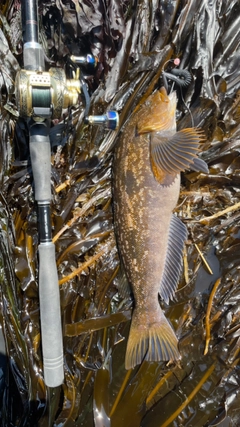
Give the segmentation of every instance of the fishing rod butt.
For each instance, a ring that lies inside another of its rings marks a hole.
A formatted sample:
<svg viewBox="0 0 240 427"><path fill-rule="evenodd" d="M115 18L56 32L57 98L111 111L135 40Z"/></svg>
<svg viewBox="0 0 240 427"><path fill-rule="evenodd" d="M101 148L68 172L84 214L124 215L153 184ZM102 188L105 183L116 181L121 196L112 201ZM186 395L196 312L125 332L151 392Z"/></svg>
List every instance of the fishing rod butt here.
<svg viewBox="0 0 240 427"><path fill-rule="evenodd" d="M44 380L47 387L56 387L62 384L64 379L63 362L63 352L62 331L60 305L60 297L58 279L55 257L55 245L52 242L40 243L39 248L39 288L40 310L41 331L43 360Z"/></svg>
<svg viewBox="0 0 240 427"><path fill-rule="evenodd" d="M63 382L64 378L63 373L63 357L62 355L55 359L56 360L43 358L44 368L44 381L46 386L52 388L54 388L60 386Z"/></svg>

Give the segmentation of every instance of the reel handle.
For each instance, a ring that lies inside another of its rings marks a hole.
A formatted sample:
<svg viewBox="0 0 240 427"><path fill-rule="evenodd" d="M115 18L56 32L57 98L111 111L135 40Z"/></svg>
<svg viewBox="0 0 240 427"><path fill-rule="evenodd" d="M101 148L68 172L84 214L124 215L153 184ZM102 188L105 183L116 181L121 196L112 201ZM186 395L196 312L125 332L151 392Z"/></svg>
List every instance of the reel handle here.
<svg viewBox="0 0 240 427"><path fill-rule="evenodd" d="M105 128L113 131L117 129L119 125L119 117L117 112L110 110L112 111L108 111L103 115L92 115L88 116L85 118L85 122L88 124L95 125L103 125Z"/></svg>

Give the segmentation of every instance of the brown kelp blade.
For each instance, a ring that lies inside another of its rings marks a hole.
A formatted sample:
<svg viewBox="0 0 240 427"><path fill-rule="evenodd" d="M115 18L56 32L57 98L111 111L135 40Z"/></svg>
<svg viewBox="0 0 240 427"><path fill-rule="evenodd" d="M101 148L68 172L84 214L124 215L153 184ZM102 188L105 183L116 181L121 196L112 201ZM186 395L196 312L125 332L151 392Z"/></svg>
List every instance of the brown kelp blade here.
<svg viewBox="0 0 240 427"><path fill-rule="evenodd" d="M141 364L143 360L150 361L163 361L176 360L180 358L180 355L178 349L178 341L174 331L159 306L159 310L155 314L156 323L146 325L146 317L143 318L143 323L142 325L138 323L141 316L136 308L133 314L132 322L126 351L125 364L125 368L128 369L134 368L136 365Z"/></svg>

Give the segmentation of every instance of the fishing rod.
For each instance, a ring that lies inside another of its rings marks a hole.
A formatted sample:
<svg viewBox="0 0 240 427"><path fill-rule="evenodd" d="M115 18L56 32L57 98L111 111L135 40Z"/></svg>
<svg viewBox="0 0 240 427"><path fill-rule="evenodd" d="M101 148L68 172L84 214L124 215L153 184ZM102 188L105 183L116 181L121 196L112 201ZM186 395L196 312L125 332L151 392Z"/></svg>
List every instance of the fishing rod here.
<svg viewBox="0 0 240 427"><path fill-rule="evenodd" d="M16 99L19 115L28 122L30 155L34 183L35 198L38 208L39 238L38 254L39 262L38 286L39 290L40 319L44 377L45 384L49 387L59 386L64 381L63 356L63 345L61 319L60 298L57 269L55 255L55 246L52 241L51 220L51 148L49 135L51 120L61 118L63 109L78 105L81 89L85 97L86 103L85 115L89 111L90 101L86 84L79 77L78 72L75 79L66 79L64 70L60 68L51 68L45 72L45 56L43 48L39 42L38 13L38 7L37 0L26 0L21 2L22 6L23 40L24 44L23 55L24 68L17 73L16 80ZM118 114L114 111L109 111L101 116L86 116L85 121L91 124L103 124L112 131L118 127ZM72 56L70 60L79 66L96 64L95 58L91 55L77 57Z"/></svg>

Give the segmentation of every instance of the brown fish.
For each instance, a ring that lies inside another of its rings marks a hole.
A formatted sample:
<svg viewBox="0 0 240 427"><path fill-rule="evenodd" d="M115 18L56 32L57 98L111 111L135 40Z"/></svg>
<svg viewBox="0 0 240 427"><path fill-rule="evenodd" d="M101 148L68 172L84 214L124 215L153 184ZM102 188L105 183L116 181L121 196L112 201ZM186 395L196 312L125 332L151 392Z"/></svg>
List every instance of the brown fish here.
<svg viewBox="0 0 240 427"><path fill-rule="evenodd" d="M150 96L140 110L131 117L124 130L116 149L114 164L114 210L117 240L122 260L134 294L135 304L127 347L125 365L126 369L132 368L144 360L153 361L177 360L180 356L178 349L178 341L174 331L165 316L159 304L158 295L166 302L173 297L177 286L182 265L182 253L187 234L186 227L173 212L179 198L180 186L180 172L189 169L209 172L206 163L197 157L199 144L203 137L202 132L196 128L186 129L176 132L176 122L175 115L177 99L175 91L168 96L165 89L162 89Z"/></svg>

